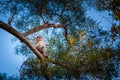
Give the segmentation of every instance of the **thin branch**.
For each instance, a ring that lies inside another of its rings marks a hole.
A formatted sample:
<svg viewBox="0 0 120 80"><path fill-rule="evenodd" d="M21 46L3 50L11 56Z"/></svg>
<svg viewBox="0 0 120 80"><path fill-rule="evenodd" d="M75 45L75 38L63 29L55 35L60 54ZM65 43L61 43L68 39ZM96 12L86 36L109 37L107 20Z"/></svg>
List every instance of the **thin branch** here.
<svg viewBox="0 0 120 80"><path fill-rule="evenodd" d="M14 16L17 14L13 14L8 20L8 25L12 26L11 25L11 24L14 19Z"/></svg>
<svg viewBox="0 0 120 80"><path fill-rule="evenodd" d="M57 60L52 60L46 59L48 62L61 66L67 69L75 71L80 73L81 72L82 72L80 68L76 68L71 66L71 65L61 62L55 61Z"/></svg>
<svg viewBox="0 0 120 80"><path fill-rule="evenodd" d="M22 34L25 36L27 36L38 31L48 28L59 28L66 27L66 25L62 24L53 24L45 23L44 25L36 27Z"/></svg>
<svg viewBox="0 0 120 80"><path fill-rule="evenodd" d="M13 12L12 10L11 15L9 19L8 20L8 25L11 26L11 24L13 21L17 13L17 7L15 6L18 4L13 5L12 9L13 7Z"/></svg>
<svg viewBox="0 0 120 80"><path fill-rule="evenodd" d="M45 18L44 20L43 15L42 13L41 17L44 23L46 23Z"/></svg>

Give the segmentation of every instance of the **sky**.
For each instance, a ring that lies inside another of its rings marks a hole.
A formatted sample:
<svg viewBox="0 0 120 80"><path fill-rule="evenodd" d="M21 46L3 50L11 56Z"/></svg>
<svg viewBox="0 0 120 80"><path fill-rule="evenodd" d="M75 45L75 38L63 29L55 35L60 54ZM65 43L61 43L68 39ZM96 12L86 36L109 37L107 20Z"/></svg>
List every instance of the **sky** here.
<svg viewBox="0 0 120 80"><path fill-rule="evenodd" d="M0 29L0 72L5 73L7 73L9 75L17 75L19 74L19 70L20 66L25 59L24 57L19 55L15 54L15 46L16 46L12 40L12 39L16 38L14 36L7 32L2 29ZM99 24L104 27L103 29L107 30L108 28L109 30L111 25L110 22L105 19L108 19L109 21L110 17L108 16L108 12L99 12L94 9L89 9L91 10L87 11L86 15L91 17L98 22L102 22ZM0 20L4 21L2 22L7 22L7 18L4 16L0 14Z"/></svg>
<svg viewBox="0 0 120 80"><path fill-rule="evenodd" d="M16 44L15 46L14 41L12 43L12 39L16 38L15 37L9 33L5 31L2 29L0 29L0 47L1 45L0 50L0 72L4 72L11 75L14 75L19 73L18 71L20 66L24 60L24 58L22 56L15 54L15 48ZM107 13L103 12L105 13L100 13L94 9L89 10L91 11L87 11L86 15L89 16L91 16L93 19L99 21L97 22L102 22L100 23L105 25L103 26L108 26L108 24L111 25L107 22L103 20L106 20L102 17L101 18L101 14L103 16L107 16L108 17ZM7 22L7 17L3 16L5 15L0 15L0 20L4 21L2 22Z"/></svg>
<svg viewBox="0 0 120 80"><path fill-rule="evenodd" d="M7 32L1 29L0 30L0 39L1 37L0 42L0 72L4 72L8 74L13 75L18 74L18 71L20 66L23 61L22 58L23 60L22 56L15 54L15 48L14 50L15 46L15 45L12 41L12 39L15 37L13 36Z"/></svg>
<svg viewBox="0 0 120 80"><path fill-rule="evenodd" d="M14 41L12 40L16 38L15 37L9 33L2 29L0 29L0 72L2 73L6 73L11 76L12 75L19 75L19 70L20 66L25 59L23 59L25 58L21 56L16 54L15 51L15 46L16 46ZM7 22L7 18L4 16L0 14L0 20L4 21L2 22Z"/></svg>
<svg viewBox="0 0 120 80"><path fill-rule="evenodd" d="M110 30L111 26L111 20L112 20L110 16L109 17L109 12L105 11L101 11L101 12L96 10L92 8L86 12L86 15L89 17L93 18L95 21L100 22L100 24L103 28L105 30Z"/></svg>

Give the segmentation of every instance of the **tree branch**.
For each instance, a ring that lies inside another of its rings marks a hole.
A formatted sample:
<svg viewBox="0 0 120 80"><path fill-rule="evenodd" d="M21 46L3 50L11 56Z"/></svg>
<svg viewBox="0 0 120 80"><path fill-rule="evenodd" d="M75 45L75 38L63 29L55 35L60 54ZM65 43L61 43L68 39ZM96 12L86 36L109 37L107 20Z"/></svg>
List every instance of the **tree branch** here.
<svg viewBox="0 0 120 80"><path fill-rule="evenodd" d="M25 36L27 36L38 31L48 28L53 28L51 27L55 28L59 28L66 27L66 25L62 24L53 24L45 23L44 25L36 27L22 34Z"/></svg>
<svg viewBox="0 0 120 80"><path fill-rule="evenodd" d="M80 73L81 72L82 72L80 68L76 68L71 66L71 65L65 63L59 62L55 60L51 60L47 59L48 62L61 66L67 69L75 71Z"/></svg>
<svg viewBox="0 0 120 80"><path fill-rule="evenodd" d="M43 59L43 57L35 47L24 37L25 36L10 26L6 24L1 21L0 22L0 28L4 29L5 30L13 35L25 43L35 54L39 59Z"/></svg>
<svg viewBox="0 0 120 80"><path fill-rule="evenodd" d="M26 44L33 52L40 60L44 60L43 59L49 62L54 64L59 65L67 69L73 70L79 72L80 72L80 69L79 69L72 67L69 65L65 63L58 62L53 60L46 59L41 55L43 54L39 53L39 51L26 39L25 36L10 26L1 21L0 22L0 28L4 29L5 30L15 36L20 40ZM56 27L54 24L50 24L50 26ZM57 25L57 27L62 27L61 26L61 25ZM48 24L45 26L45 25L42 27L46 27ZM49 26L48 25L48 27L49 27Z"/></svg>
<svg viewBox="0 0 120 80"><path fill-rule="evenodd" d="M10 26L6 24L1 21L0 22L0 28L1 28L14 35L15 36L27 45L34 53L40 60L42 64L43 63L44 64L44 58L40 52L26 39L25 36ZM49 76L45 73L43 72L45 71L41 71L44 73L46 79L49 80ZM44 65L40 65L42 66L40 67L44 67Z"/></svg>

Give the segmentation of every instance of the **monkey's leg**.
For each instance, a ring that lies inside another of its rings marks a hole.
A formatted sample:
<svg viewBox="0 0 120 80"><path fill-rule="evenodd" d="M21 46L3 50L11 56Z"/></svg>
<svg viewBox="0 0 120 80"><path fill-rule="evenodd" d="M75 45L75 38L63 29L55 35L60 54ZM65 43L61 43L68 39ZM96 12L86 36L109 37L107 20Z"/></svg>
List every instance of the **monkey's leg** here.
<svg viewBox="0 0 120 80"><path fill-rule="evenodd" d="M44 47L42 47L42 51L44 52L42 52L44 57L47 58L48 58L47 54L46 53L46 48Z"/></svg>

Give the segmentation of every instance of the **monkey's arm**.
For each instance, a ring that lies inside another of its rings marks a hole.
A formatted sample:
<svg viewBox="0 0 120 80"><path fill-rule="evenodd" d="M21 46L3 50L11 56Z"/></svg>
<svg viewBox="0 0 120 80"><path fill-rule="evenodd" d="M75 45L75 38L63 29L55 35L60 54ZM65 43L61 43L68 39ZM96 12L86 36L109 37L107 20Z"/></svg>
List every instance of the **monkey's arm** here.
<svg viewBox="0 0 120 80"><path fill-rule="evenodd" d="M40 45L40 43L38 41L35 45L35 47L41 46Z"/></svg>

